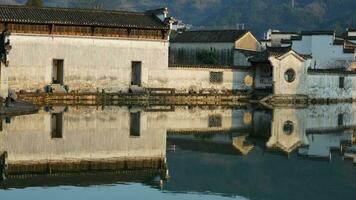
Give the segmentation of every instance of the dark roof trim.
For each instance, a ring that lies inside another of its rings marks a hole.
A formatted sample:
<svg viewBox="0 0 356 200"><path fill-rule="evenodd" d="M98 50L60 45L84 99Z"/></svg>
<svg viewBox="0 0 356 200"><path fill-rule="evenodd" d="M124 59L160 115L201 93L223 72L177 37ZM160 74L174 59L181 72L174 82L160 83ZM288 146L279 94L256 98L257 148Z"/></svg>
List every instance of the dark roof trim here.
<svg viewBox="0 0 356 200"><path fill-rule="evenodd" d="M295 32L281 31L272 31L272 34L294 34L298 35L300 33Z"/></svg>
<svg viewBox="0 0 356 200"><path fill-rule="evenodd" d="M146 11L147 13L158 14L168 14L168 8L166 7L161 8L152 10L148 10Z"/></svg>
<svg viewBox="0 0 356 200"><path fill-rule="evenodd" d="M353 54L355 53L355 49L345 49L344 47L343 51L344 53L348 53Z"/></svg>
<svg viewBox="0 0 356 200"><path fill-rule="evenodd" d="M294 41L302 40L302 36L300 35L296 36L291 36L291 40Z"/></svg>
<svg viewBox="0 0 356 200"><path fill-rule="evenodd" d="M356 40L356 36L345 36L345 39L348 40Z"/></svg>
<svg viewBox="0 0 356 200"><path fill-rule="evenodd" d="M281 39L281 44L291 44L292 42L292 40L288 39Z"/></svg>
<svg viewBox="0 0 356 200"><path fill-rule="evenodd" d="M334 35L335 33L335 31L331 30L333 31L303 31L302 30L301 35L311 36L314 35Z"/></svg>
<svg viewBox="0 0 356 200"><path fill-rule="evenodd" d="M163 22L154 15L150 13L140 12L119 11L83 9L57 8L51 8L47 7L39 8L22 6L6 5L0 5L0 22L35 24L49 24L64 25L87 26L113 27L124 28L154 29L168 30L169 26Z"/></svg>
<svg viewBox="0 0 356 200"><path fill-rule="evenodd" d="M340 75L356 75L356 71L347 71L343 69L308 69L308 73L314 74L312 73L321 74L319 73L323 74Z"/></svg>
<svg viewBox="0 0 356 200"><path fill-rule="evenodd" d="M180 34L171 39L170 43L233 43L235 42L249 32L250 31L244 30L198 30L194 31L187 31Z"/></svg>
<svg viewBox="0 0 356 200"><path fill-rule="evenodd" d="M213 69L220 70L239 70L244 71L248 70L251 66L234 66L216 65L198 65L180 64L169 64L169 68L174 68L191 69L198 69L215 70Z"/></svg>
<svg viewBox="0 0 356 200"><path fill-rule="evenodd" d="M345 42L344 39L340 38L335 38L333 44L336 45L344 45Z"/></svg>

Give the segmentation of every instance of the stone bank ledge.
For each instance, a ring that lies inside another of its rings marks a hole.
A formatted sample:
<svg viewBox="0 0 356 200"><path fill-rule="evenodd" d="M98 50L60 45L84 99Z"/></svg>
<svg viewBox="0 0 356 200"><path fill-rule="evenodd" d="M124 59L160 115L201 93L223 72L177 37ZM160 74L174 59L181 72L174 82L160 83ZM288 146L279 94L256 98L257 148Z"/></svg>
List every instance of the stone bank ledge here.
<svg viewBox="0 0 356 200"><path fill-rule="evenodd" d="M14 102L8 107L2 106L4 107L0 107L0 116L13 116L31 114L35 113L38 111L38 107L30 103L25 102L21 101L16 101L18 102Z"/></svg>
<svg viewBox="0 0 356 200"><path fill-rule="evenodd" d="M230 95L232 94L176 94L178 93L170 94L150 94L144 93L140 94L122 93L18 93L18 99L38 105L54 105L58 104L63 105L130 105L199 105L221 105L232 106L244 104L249 102L250 96L247 94Z"/></svg>
<svg viewBox="0 0 356 200"><path fill-rule="evenodd" d="M265 103L269 105L298 105L327 104L350 103L356 102L356 99L343 99L323 98L315 98L304 95L270 95L260 100L260 102Z"/></svg>

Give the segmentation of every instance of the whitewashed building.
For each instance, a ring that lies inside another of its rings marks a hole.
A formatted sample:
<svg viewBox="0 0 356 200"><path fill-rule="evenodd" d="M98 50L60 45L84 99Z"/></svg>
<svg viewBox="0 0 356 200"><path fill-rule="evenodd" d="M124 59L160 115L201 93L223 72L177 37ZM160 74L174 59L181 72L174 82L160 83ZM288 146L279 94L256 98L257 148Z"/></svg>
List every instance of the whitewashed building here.
<svg viewBox="0 0 356 200"><path fill-rule="evenodd" d="M269 40L265 44L263 52L249 60L253 63L255 69L254 78L254 89L259 90L272 89L271 94L278 96L304 96L313 99L351 100L355 98L356 84L356 75L354 71L355 61L355 50L356 46L354 32L350 28L343 36L336 36L334 31L303 31L299 33L270 31L268 36Z"/></svg>
<svg viewBox="0 0 356 200"><path fill-rule="evenodd" d="M290 46L291 42L291 38L294 36L298 36L300 34L296 32L294 32L282 31L269 29L265 35L264 39L260 40L261 44L263 48L272 47L285 47Z"/></svg>
<svg viewBox="0 0 356 200"><path fill-rule="evenodd" d="M233 91L242 90L252 90L253 76L251 68L251 64L248 60L248 58L257 54L261 49L261 45L251 32L244 30L201 30L197 31L186 31L170 39L169 68L169 73L174 74L175 77L179 77L179 80L173 78L177 88L193 90L210 89Z"/></svg>
<svg viewBox="0 0 356 200"><path fill-rule="evenodd" d="M149 83L153 83L154 75L168 69L168 44L169 26L163 21L167 14L164 8L160 14L156 11L138 12L108 11L55 8L32 8L20 6L0 6L0 29L4 32L10 32L10 44L12 48L7 57L8 61L8 87L16 91L23 90L34 92L34 91L42 91L51 87L60 91L66 88L66 90L83 92L88 91L94 92L102 89L112 92L127 92L132 86L143 87L154 87ZM6 85L7 79L3 78L1 86Z"/></svg>
<svg viewBox="0 0 356 200"><path fill-rule="evenodd" d="M354 54L353 49L347 48L347 44L351 44L355 41L336 37L335 31L302 31L300 35L292 37L292 42L291 46L293 50L301 54L308 54L313 56L311 69L349 69L349 68L354 60Z"/></svg>

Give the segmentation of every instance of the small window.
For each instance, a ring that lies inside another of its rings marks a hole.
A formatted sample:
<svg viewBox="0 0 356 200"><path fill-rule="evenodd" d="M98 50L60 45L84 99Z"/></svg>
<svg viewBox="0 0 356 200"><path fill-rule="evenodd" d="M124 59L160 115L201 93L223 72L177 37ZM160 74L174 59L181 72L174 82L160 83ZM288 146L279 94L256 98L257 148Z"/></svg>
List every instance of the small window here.
<svg viewBox="0 0 356 200"><path fill-rule="evenodd" d="M343 124L344 119L343 121L344 118L344 115L343 114L339 114L338 117L338 126L342 126Z"/></svg>
<svg viewBox="0 0 356 200"><path fill-rule="evenodd" d="M293 82L295 80L296 76L296 74L294 70L292 69L288 69L285 73L285 80L289 83Z"/></svg>
<svg viewBox="0 0 356 200"><path fill-rule="evenodd" d="M339 87L340 89L344 89L345 87L345 77L339 77Z"/></svg>
<svg viewBox="0 0 356 200"><path fill-rule="evenodd" d="M222 125L222 116L220 115L211 115L210 117L209 115L209 120L208 125L210 128L213 127L221 127Z"/></svg>
<svg viewBox="0 0 356 200"><path fill-rule="evenodd" d="M222 83L223 81L223 72L210 72L210 83Z"/></svg>
<svg viewBox="0 0 356 200"><path fill-rule="evenodd" d="M290 121L286 121L283 126L283 132L287 135L291 135L294 131L294 123Z"/></svg>
<svg viewBox="0 0 356 200"><path fill-rule="evenodd" d="M139 112L135 112L137 113L130 113L130 136L133 137L139 137L141 135L140 131L140 127L141 113Z"/></svg>
<svg viewBox="0 0 356 200"><path fill-rule="evenodd" d="M63 138L63 113L53 113L51 117L51 138L54 139L58 139Z"/></svg>

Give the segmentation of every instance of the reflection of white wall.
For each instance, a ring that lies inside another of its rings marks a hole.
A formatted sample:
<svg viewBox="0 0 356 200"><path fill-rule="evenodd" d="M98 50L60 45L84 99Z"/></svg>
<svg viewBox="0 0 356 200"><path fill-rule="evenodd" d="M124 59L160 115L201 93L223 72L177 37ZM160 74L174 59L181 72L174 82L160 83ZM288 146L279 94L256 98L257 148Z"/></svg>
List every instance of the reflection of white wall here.
<svg viewBox="0 0 356 200"><path fill-rule="evenodd" d="M345 142L350 142L352 138L352 132L348 131L343 133L316 134L310 134L306 137L308 137L309 144L307 147L303 147L298 150L298 153L301 155L313 157L320 157L327 158L331 159L331 150L334 149L340 149L342 143Z"/></svg>
<svg viewBox="0 0 356 200"><path fill-rule="evenodd" d="M64 112L63 131L63 138L51 138L51 113L42 111L33 115L14 117L10 124L4 124L3 131L0 135L0 152L8 151L8 162L19 162L71 160L89 160L119 158L125 159L146 158L164 158L166 154L166 132L169 130L182 131L209 131L239 129L249 129L252 122L252 117L251 110L246 109L228 110L208 110L180 108L176 108L175 112L147 112L141 111L140 137L134 137L130 136L130 111L128 108L112 107L106 107L105 110L97 110L91 107L82 107L76 108L70 107L68 111ZM221 126L217 127L209 127L209 116L221 116Z"/></svg>
<svg viewBox="0 0 356 200"><path fill-rule="evenodd" d="M273 110L273 115L271 131L271 136L268 141L266 145L269 148L277 148L289 153L291 152L303 144L306 145L308 142L306 138L306 123L305 118L306 114L305 110L301 109L294 109L282 108L280 109L278 108ZM293 127L291 132L285 132L284 127L288 121Z"/></svg>
<svg viewBox="0 0 356 200"><path fill-rule="evenodd" d="M104 110L96 110L93 108L70 108L69 112L64 112L63 134L63 138L59 139L51 139L50 125L51 113L41 111L37 114L25 116L20 116L13 119L10 124L5 124L4 131L0 136L1 146L1 151L8 151L8 163L20 161L22 162L68 160L87 160L121 158L125 159L148 158L164 158L166 153L166 133L164 128L155 127L153 130L147 122L149 117L146 112L141 114L141 133L139 137L130 137L129 112L127 108L108 108Z"/></svg>

